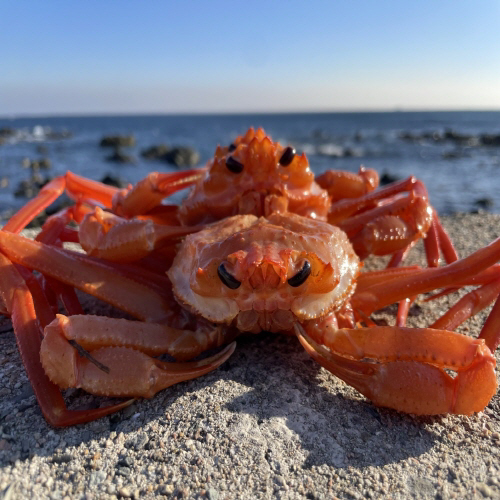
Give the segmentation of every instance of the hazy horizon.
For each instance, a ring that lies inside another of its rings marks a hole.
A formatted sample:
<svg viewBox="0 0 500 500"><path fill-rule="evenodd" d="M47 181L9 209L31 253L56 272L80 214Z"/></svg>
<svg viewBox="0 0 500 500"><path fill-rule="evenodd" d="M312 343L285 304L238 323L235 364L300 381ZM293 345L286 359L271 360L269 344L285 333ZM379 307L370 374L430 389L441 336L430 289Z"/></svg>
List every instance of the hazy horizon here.
<svg viewBox="0 0 500 500"><path fill-rule="evenodd" d="M47 114L24 114L24 113L5 115L0 115L0 120L34 119L41 118L81 118L122 117L175 116L224 116L275 115L338 114L397 113L464 113L468 112L475 113L500 113L500 106L499 108L483 109L471 108L473 109L398 109L347 109L325 110L302 110L298 111L294 110L280 111L243 111L213 112L209 111L177 112L120 112L98 113L95 112L81 113L64 112Z"/></svg>
<svg viewBox="0 0 500 500"><path fill-rule="evenodd" d="M260 113L437 111L500 110L500 66L496 61L500 52L500 3L494 0L433 2L425 0L419 3L382 1L378 2L334 3L327 1L304 3L291 0L284 5L255 0L249 8L227 1L176 3L153 0L142 4L91 0L84 3L66 3L56 0L37 3L22 0L0 5L4 51L0 79L0 117L87 116L173 114L235 114Z"/></svg>

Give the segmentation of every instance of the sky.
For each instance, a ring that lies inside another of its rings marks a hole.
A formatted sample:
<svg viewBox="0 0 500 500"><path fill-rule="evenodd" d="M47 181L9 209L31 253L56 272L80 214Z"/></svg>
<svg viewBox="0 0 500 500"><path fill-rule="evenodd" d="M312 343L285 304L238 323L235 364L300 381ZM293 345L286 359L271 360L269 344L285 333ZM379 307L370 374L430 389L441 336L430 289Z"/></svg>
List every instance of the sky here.
<svg viewBox="0 0 500 500"><path fill-rule="evenodd" d="M349 0L308 1L138 0L0 0L0 116L163 113L195 113L396 110L500 109L500 0L423 0L419 1Z"/></svg>

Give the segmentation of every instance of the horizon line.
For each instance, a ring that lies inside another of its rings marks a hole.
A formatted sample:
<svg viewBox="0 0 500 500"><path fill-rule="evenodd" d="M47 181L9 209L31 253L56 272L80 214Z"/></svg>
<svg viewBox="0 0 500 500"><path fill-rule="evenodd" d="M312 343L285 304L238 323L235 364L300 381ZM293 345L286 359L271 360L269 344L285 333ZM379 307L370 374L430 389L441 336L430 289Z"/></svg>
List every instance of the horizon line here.
<svg viewBox="0 0 500 500"><path fill-rule="evenodd" d="M428 113L437 112L441 113L468 112L500 112L500 108L481 108L420 108L416 108L395 107L393 108L371 108L367 109L355 108L342 108L327 110L279 110L273 111L265 110L240 111L242 110L230 111L167 111L155 112L151 111L129 112L122 111L102 112L93 111L87 112L58 112L45 114L43 113L20 113L0 114L0 120L6 120L48 118L115 117L172 116L230 116L253 115L284 115L323 114L390 113Z"/></svg>

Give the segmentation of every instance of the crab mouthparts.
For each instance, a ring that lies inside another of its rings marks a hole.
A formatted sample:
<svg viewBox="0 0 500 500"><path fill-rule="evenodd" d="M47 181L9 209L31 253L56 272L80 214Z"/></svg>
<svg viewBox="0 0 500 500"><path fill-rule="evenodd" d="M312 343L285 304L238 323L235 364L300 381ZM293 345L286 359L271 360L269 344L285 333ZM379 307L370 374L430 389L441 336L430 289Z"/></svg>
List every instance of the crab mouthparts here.
<svg viewBox="0 0 500 500"><path fill-rule="evenodd" d="M253 289L264 287L271 288L275 288L279 286L279 284L284 282L286 278L286 272L284 268L277 264L268 262L264 262L260 265L255 267L248 280L250 285Z"/></svg>
<svg viewBox="0 0 500 500"><path fill-rule="evenodd" d="M237 317L236 324L237 328L241 331L256 333L263 331L276 332L290 331L296 321L295 315L291 311L278 309L273 311L259 311L252 309L254 310L244 311L240 312Z"/></svg>

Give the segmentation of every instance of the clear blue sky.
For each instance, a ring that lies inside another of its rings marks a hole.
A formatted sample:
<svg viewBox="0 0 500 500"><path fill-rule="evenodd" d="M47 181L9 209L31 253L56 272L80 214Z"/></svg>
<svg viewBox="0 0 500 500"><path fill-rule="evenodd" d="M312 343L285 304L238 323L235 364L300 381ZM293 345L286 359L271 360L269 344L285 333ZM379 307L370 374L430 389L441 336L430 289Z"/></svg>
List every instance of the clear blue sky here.
<svg viewBox="0 0 500 500"><path fill-rule="evenodd" d="M0 0L0 116L11 115L198 112L412 109L500 109L500 0L456 0L386 1L380 0L268 1L179 0L175 2L154 0L134 1L84 0Z"/></svg>

